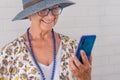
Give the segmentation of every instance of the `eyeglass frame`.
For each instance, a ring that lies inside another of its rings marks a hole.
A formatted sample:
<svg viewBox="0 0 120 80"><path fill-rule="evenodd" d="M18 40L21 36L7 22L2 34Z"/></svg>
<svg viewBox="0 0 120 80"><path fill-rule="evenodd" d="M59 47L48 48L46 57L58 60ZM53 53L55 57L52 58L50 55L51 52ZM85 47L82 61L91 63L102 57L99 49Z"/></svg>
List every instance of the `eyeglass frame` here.
<svg viewBox="0 0 120 80"><path fill-rule="evenodd" d="M57 16L61 14L63 9L63 7L61 6L56 7L54 8L55 7L51 8L45 8L48 10L47 14L42 16L42 15L39 14L39 12L37 12L38 15L42 17L44 17L48 15L50 11L51 11L51 12L53 16ZM61 8L59 9L61 10L59 14L57 15L54 14L53 10L57 8ZM41 9L40 13L42 11ZM43 10L45 10L44 8Z"/></svg>

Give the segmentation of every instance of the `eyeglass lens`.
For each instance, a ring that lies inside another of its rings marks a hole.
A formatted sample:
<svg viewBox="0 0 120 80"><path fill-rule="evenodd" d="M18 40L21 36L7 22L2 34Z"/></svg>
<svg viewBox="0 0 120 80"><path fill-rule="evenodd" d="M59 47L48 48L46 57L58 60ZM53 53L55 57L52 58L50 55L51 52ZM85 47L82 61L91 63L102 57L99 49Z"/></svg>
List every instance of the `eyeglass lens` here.
<svg viewBox="0 0 120 80"><path fill-rule="evenodd" d="M51 10L52 14L52 15L56 16L60 15L62 11L62 7L59 6L59 7L52 8L48 8L43 10L39 12L38 13L39 16L47 16Z"/></svg>

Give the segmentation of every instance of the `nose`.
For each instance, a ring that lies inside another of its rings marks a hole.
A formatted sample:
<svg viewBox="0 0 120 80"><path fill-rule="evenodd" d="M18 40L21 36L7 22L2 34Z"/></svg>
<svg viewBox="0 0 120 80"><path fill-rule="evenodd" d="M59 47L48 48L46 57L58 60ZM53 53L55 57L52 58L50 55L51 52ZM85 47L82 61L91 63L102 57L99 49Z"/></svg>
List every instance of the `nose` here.
<svg viewBox="0 0 120 80"><path fill-rule="evenodd" d="M54 14L53 16L52 11L49 11L48 15L47 16L47 17L52 18L54 18Z"/></svg>

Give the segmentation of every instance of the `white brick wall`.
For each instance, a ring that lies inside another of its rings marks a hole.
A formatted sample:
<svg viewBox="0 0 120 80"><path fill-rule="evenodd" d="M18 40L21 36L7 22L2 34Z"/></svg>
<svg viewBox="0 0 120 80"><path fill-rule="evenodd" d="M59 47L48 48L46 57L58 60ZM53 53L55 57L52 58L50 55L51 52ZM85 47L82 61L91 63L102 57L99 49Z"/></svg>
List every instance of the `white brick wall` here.
<svg viewBox="0 0 120 80"><path fill-rule="evenodd" d="M83 34L95 34L97 35L97 39L95 45L93 49L93 61L92 76L92 80L119 80L120 78L120 48L119 50L120 46L120 22L120 0L72 0L76 2L76 5L70 7L63 10L63 12L59 19L58 23L55 28L58 32L68 35L78 40L79 40L79 37ZM27 27L29 27L29 21L21 21L11 22L11 20L21 9L22 11L22 5L21 0L1 0L0 5L0 48L7 43L11 41L25 32Z"/></svg>

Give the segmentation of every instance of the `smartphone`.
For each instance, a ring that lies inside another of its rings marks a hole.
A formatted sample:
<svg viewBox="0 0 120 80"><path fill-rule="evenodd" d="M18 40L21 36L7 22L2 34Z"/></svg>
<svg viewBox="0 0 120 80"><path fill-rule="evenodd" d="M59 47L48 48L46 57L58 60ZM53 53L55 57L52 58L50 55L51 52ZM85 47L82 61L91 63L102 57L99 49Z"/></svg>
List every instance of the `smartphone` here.
<svg viewBox="0 0 120 80"><path fill-rule="evenodd" d="M83 35L80 40L78 46L76 53L76 57L80 60L78 61L82 61L80 62L83 63L82 60L80 53L80 50L84 50L88 59L90 58L90 56L92 49L93 48L96 37L96 35Z"/></svg>

